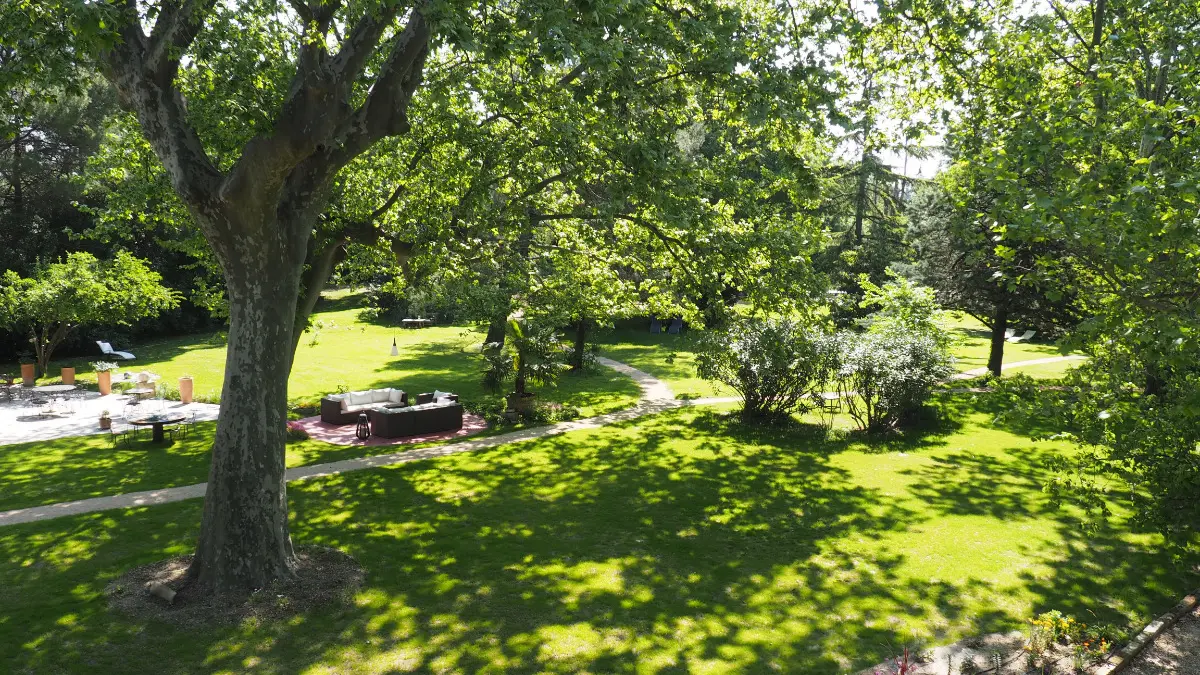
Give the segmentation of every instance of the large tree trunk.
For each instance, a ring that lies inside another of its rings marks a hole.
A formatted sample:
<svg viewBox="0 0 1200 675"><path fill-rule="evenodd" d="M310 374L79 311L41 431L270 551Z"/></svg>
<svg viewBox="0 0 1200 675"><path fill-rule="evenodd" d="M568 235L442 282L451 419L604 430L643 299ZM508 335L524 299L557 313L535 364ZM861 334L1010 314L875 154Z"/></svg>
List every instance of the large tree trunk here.
<svg viewBox="0 0 1200 675"><path fill-rule="evenodd" d="M1004 350L1006 340L1005 335L1008 325L1008 307L1002 303L996 309L992 323L991 343L987 367L990 372L997 377L1002 376L1002 369Z"/></svg>
<svg viewBox="0 0 1200 675"><path fill-rule="evenodd" d="M864 223L867 204L868 188L867 153L864 147L859 167L859 173L856 191L855 203L854 226L855 241L861 244L864 236Z"/></svg>
<svg viewBox="0 0 1200 675"><path fill-rule="evenodd" d="M300 277L313 224L327 203L329 186L338 171L383 138L408 133L407 107L420 82L433 31L418 6L408 8L403 30L385 39L403 9L399 3L366 10L349 25L348 36L333 55L325 47L334 12L324 7L305 22L304 39L296 45L295 75L272 125L247 142L232 165L223 170L207 153L206 144L189 122L184 100L176 82L179 68L217 2L170 3L155 17L150 33L136 3L125 3L112 15L117 38L100 53L123 106L132 111L178 195L188 207L225 272L230 311L230 328L221 412L215 437L199 542L188 576L189 585L203 592L247 591L293 574L294 556L288 532L286 491L284 481L287 384L292 359ZM353 83L368 75L373 81L364 98L355 100Z"/></svg>
<svg viewBox="0 0 1200 675"><path fill-rule="evenodd" d="M507 330L508 317L510 312L507 307L503 313L498 313L491 319L484 342L486 344L491 344L496 343L502 348L505 342Z"/></svg>
<svg viewBox="0 0 1200 675"><path fill-rule="evenodd" d="M227 356L220 415L216 431L198 546L189 573L189 581L208 591L245 591L260 588L293 572L294 556L288 529L288 510L284 478L287 384L290 371L300 267L288 245L267 238L236 247L241 259L225 265L230 311Z"/></svg>
<svg viewBox="0 0 1200 675"><path fill-rule="evenodd" d="M873 81L869 75L863 91L864 116L862 135L862 143L855 198L854 231L855 241L861 245L864 237L864 223L868 198L869 177L868 167L872 149L870 136L873 130L873 121L869 109L872 99Z"/></svg>
<svg viewBox="0 0 1200 675"><path fill-rule="evenodd" d="M588 322L586 317L582 317L577 321L575 329L574 350L572 356L571 369L577 372L581 372L584 367L584 355L586 347L586 341Z"/></svg>

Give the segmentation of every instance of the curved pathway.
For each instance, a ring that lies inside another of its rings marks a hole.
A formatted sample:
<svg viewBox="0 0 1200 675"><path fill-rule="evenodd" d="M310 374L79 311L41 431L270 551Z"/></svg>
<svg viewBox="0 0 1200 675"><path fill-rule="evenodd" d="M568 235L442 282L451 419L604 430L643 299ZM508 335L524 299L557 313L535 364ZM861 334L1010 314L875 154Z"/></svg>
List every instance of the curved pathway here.
<svg viewBox="0 0 1200 675"><path fill-rule="evenodd" d="M598 362L634 379L641 389L639 404L622 411L540 427L524 429L494 436L444 445L291 468L286 471L285 478L288 482L457 454L581 430L592 429L679 407L685 402L676 400L669 386L649 374L622 363L601 357ZM190 485L72 501L0 512L0 526L12 525L100 511L161 504L201 497L206 493L206 482Z"/></svg>
<svg viewBox="0 0 1200 675"><path fill-rule="evenodd" d="M1076 360L1086 360L1087 356L1074 354L1075 355L1056 356L1002 364L1001 370L1004 371L1011 369ZM958 373L950 377L951 380L964 380L987 375L989 371L986 366Z"/></svg>
<svg viewBox="0 0 1200 675"><path fill-rule="evenodd" d="M641 387L641 396L638 404L622 411L540 427L525 429L489 437L418 449L290 468L286 470L285 479L289 482L440 457L583 430L593 429L688 405L708 405L740 401L738 397L714 397L678 401L667 384L647 373L626 364L599 356L598 362L632 378ZM161 504L202 497L206 491L205 482L185 486L130 493L31 507L0 512L0 527L99 511ZM1004 369L1083 358L1078 356L1061 356L1006 364ZM951 379L967 379L985 373L986 369L959 374Z"/></svg>

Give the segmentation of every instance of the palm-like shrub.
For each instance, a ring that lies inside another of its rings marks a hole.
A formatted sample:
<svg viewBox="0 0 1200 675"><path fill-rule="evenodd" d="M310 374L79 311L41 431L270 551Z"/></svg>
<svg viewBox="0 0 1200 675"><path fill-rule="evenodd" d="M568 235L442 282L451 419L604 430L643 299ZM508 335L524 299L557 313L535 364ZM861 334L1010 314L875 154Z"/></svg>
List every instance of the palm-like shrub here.
<svg viewBox="0 0 1200 675"><path fill-rule="evenodd" d="M811 395L821 390L837 365L835 346L829 335L787 319L748 319L723 332L709 334L702 343L697 358L698 371L702 378L723 383L734 389L743 399L743 418L749 420L778 420L807 409Z"/></svg>
<svg viewBox="0 0 1200 675"><path fill-rule="evenodd" d="M528 383L552 385L565 367L563 360L563 347L554 328L532 324L520 317L509 318L505 344L493 343L485 344L482 352L486 365L483 380L485 387L498 390L510 379L513 383L513 394L523 396L528 394Z"/></svg>

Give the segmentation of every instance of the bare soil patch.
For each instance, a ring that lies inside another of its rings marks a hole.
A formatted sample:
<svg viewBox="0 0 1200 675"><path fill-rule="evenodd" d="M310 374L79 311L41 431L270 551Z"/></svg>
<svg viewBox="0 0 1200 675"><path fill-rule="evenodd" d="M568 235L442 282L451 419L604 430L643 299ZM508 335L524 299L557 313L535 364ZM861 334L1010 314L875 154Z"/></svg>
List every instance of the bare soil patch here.
<svg viewBox="0 0 1200 675"><path fill-rule="evenodd" d="M292 579L275 583L246 595L191 594L182 582L193 556L189 555L156 562L131 569L106 587L110 608L137 619L163 622L184 627L215 623L239 623L248 619L275 620L303 613L314 607L334 602L350 602L364 580L365 571L354 558L336 549L317 546L303 546L296 549L296 573ZM156 582L178 592L171 603L149 592L150 585Z"/></svg>

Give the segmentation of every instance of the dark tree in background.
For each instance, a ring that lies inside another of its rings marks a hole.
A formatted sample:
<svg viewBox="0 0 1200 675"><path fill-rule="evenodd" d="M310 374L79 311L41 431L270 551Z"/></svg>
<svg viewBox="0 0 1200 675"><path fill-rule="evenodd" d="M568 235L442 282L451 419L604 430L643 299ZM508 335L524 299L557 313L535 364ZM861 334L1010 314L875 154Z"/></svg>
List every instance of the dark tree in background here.
<svg viewBox="0 0 1200 675"><path fill-rule="evenodd" d="M915 256L913 267L917 280L934 289L942 306L965 312L977 319L992 331L987 368L998 377L1002 370L1006 331L1032 329L1047 335L1060 334L1079 320L1071 292L1038 276L1035 262L1038 257L1049 254L1055 246L1051 241L1014 247L1002 245L994 230L996 223L987 216L989 195L982 191L972 193L955 179L967 173L963 166L944 175L940 180L920 186L908 208L909 222L907 236Z"/></svg>

